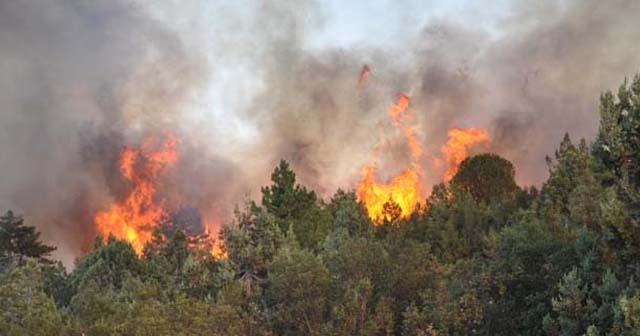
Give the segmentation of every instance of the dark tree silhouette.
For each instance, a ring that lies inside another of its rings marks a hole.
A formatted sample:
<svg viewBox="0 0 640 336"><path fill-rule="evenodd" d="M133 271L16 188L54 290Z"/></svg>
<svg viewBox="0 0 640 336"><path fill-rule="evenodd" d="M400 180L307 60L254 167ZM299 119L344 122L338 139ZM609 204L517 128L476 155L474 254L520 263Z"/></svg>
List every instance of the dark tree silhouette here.
<svg viewBox="0 0 640 336"><path fill-rule="evenodd" d="M452 179L451 183L469 191L476 200L482 202L489 202L507 197L513 197L518 189L514 179L515 175L515 170L511 162L495 154L486 153L467 158L462 162L457 173Z"/></svg>
<svg viewBox="0 0 640 336"><path fill-rule="evenodd" d="M17 216L11 211L7 211L4 215L0 217L0 257L5 261L17 258L18 262L22 263L25 258L36 258L43 262L49 262L48 257L56 248L45 244L40 241L40 232L36 231L35 227L29 226L25 226L22 216Z"/></svg>

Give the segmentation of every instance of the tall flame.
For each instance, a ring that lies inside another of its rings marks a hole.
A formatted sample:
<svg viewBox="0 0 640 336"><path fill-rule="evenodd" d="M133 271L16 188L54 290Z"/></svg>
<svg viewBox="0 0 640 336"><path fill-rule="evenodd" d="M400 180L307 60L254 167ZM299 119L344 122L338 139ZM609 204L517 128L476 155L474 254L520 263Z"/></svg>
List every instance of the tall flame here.
<svg viewBox="0 0 640 336"><path fill-rule="evenodd" d="M453 127L448 130L448 138L446 143L442 146L441 150L444 156L447 166L443 177L445 182L450 181L457 172L458 168L462 161L466 158L471 147L478 144L486 145L491 141L488 133L485 129L479 128L468 128L466 129Z"/></svg>
<svg viewBox="0 0 640 336"><path fill-rule="evenodd" d="M384 220L391 220L391 214L385 212L385 204L391 200L400 207L400 217L406 217L413 211L417 203L421 200L419 159L422 155L423 150L416 134L416 128L411 124L413 116L409 107L410 98L404 94L399 94L395 103L389 108L389 115L391 119L391 125L401 132L411 153L411 162L409 166L390 178L386 181L377 181L376 176L376 166L375 161L365 165L362 170L362 177L357 189L358 198L365 203L370 218L376 222ZM388 143L389 139L385 139L374 150L374 156Z"/></svg>
<svg viewBox="0 0 640 336"><path fill-rule="evenodd" d="M118 238L126 240L131 243L137 253L141 253L145 244L151 237L153 229L163 217L167 215L162 202L155 199L156 189L156 181L159 174L166 166L174 164L177 160L176 145L177 141L174 135L168 135L164 142L151 138L146 139L140 148L124 147L120 155L119 165L120 171L124 178L130 182L131 189L128 195L120 202L113 204L109 210L97 213L94 219L97 231L104 236L111 234Z"/></svg>

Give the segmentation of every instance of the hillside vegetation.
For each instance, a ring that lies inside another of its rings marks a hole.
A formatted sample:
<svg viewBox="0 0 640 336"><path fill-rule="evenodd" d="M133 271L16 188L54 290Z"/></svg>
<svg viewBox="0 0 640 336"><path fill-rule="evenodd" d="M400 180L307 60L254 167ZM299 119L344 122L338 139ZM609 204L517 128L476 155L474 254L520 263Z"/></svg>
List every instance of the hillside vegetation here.
<svg viewBox="0 0 640 336"><path fill-rule="evenodd" d="M284 160L273 172L271 185L262 188L262 200L238 206L234 221L219 232L227 256L214 257L181 231L158 231L139 256L129 244L111 237L97 237L90 251L78 260L71 273L48 257L54 248L43 244L36 230L10 211L0 218L0 335L32 335L416 335L640 335L640 194L640 76L623 84L615 95L608 92L601 95L599 131L593 142L573 141L565 135L552 157L548 158L549 176L539 189L518 187L514 181L515 169L509 161L490 153L467 158L449 184L437 185L426 202L407 218L399 217L397 204L385 204L385 222L373 224L354 192L338 190L330 200L323 200L312 191L296 183L295 174Z"/></svg>

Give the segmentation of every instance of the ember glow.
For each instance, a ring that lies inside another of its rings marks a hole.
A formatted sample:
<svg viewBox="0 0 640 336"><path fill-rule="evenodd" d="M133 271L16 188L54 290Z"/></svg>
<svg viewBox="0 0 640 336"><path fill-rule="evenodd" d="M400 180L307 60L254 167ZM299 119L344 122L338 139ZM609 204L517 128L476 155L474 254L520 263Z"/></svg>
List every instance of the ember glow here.
<svg viewBox="0 0 640 336"><path fill-rule="evenodd" d="M154 227L158 225L161 219L168 215L162 200L158 200L156 194L157 188L156 184L158 176L165 168L174 164L178 159L176 149L177 139L172 135L168 135L162 142L155 137L147 138L139 148L124 147L121 152L119 166L122 175L130 185L130 192L122 201L112 204L108 210L97 213L94 219L96 229L98 233L104 236L112 235L125 240L132 244L137 253L141 253L144 245L151 237Z"/></svg>
<svg viewBox="0 0 640 336"><path fill-rule="evenodd" d="M474 146L481 145L485 146L489 144L490 140L490 136L486 130L481 128L468 128L466 129L453 127L448 130L448 138L446 143L442 146L441 150L447 166L443 178L445 182L450 181L456 173L460 164L468 155L470 149Z"/></svg>
<svg viewBox="0 0 640 336"><path fill-rule="evenodd" d="M422 199L422 194L420 188L420 170L419 160L422 155L423 150L416 134L416 129L413 123L413 115L409 107L410 98L404 94L399 94L395 102L389 109L389 115L391 119L391 125L401 133L405 142L411 153L411 160L409 165L386 181L380 181L377 177L377 164L379 151L383 150L390 139L384 139L374 150L373 159L362 168L362 177L357 189L358 198L364 202L371 219L378 223L384 220L391 220L390 214L384 212L385 204L390 201L398 205L401 210L400 217L407 217Z"/></svg>

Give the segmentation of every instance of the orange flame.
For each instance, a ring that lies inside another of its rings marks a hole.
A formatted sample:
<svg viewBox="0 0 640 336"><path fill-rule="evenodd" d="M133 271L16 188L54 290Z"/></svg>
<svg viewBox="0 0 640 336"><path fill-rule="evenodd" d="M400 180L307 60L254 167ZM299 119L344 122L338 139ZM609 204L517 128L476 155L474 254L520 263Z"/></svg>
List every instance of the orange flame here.
<svg viewBox="0 0 640 336"><path fill-rule="evenodd" d="M446 143L442 146L441 150L444 156L447 166L446 170L443 177L445 182L450 181L456 173L461 162L466 158L471 147L480 144L486 145L491 141L488 133L485 129L479 128L469 128L465 129L453 127L448 130L448 138Z"/></svg>
<svg viewBox="0 0 640 336"><path fill-rule="evenodd" d="M210 217L210 218L205 219L205 224L204 226L205 230L205 234L210 237L209 242L210 245L209 252L211 255L218 259L223 259L227 258L227 254L225 250L223 245L222 240L215 238L210 232L210 228L217 232L221 226L221 224L217 218Z"/></svg>
<svg viewBox="0 0 640 336"><path fill-rule="evenodd" d="M399 94L395 102L388 111L391 118L391 124L402 133L411 153L411 162L409 166L386 181L381 182L376 180L376 164L370 162L363 167L361 180L357 188L358 199L365 203L369 216L374 222L380 222L384 220L391 220L390 214L385 213L384 204L391 201L397 204L401 209L400 217L407 217L414 209L417 203L421 201L420 179L418 159L422 156L423 150L416 134L416 128L411 125L413 117L409 108L410 98L404 94ZM383 148L384 144L388 143L390 139L383 139L380 145L374 147L374 155L378 154L379 150Z"/></svg>
<svg viewBox="0 0 640 336"><path fill-rule="evenodd" d="M405 112L409 113L408 110L410 100L408 96L401 93L397 95L396 103L391 106L389 110L389 114L391 118L392 122L394 126L398 126L401 120L401 118Z"/></svg>
<svg viewBox="0 0 640 336"><path fill-rule="evenodd" d="M159 144L157 139L151 138L145 140L140 148L124 147L120 155L120 172L132 185L131 191L123 201L112 205L109 210L97 213L94 220L98 233L104 236L111 234L118 238L130 242L139 255L145 244L151 237L153 229L163 217L167 215L162 203L155 199L156 188L155 183L159 174L166 166L174 164L177 160L176 146L177 142L176 137L170 134L164 142Z"/></svg>
<svg viewBox="0 0 640 336"><path fill-rule="evenodd" d="M223 245L220 241L216 241L210 251L211 255L218 259L226 259L228 256L226 250L225 250Z"/></svg>
<svg viewBox="0 0 640 336"><path fill-rule="evenodd" d="M372 165L363 167L363 177L358 187L357 192L358 198L364 202L370 218L377 222L384 220L391 220L390 215L384 212L384 204L391 200L399 206L401 210L401 217L406 217L414 210L416 203L420 201L419 180L419 176L416 170L412 168L408 168L394 176L387 182L377 182L375 176L375 166Z"/></svg>

